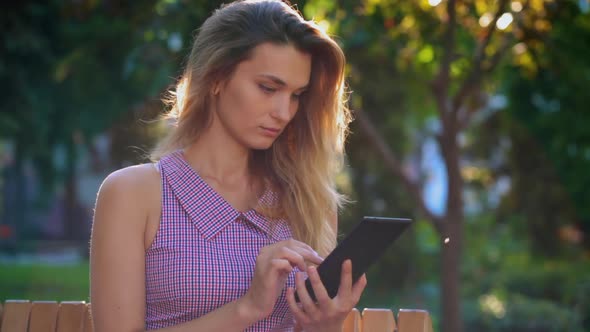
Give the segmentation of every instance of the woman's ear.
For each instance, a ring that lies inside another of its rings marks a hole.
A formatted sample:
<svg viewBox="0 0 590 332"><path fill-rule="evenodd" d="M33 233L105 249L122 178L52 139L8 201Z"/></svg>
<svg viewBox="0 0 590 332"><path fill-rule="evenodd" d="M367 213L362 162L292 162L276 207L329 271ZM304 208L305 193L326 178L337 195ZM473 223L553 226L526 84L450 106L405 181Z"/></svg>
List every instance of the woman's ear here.
<svg viewBox="0 0 590 332"><path fill-rule="evenodd" d="M220 87L221 83L219 82L217 82L213 84L212 93L215 97L216 96L218 95L220 91Z"/></svg>

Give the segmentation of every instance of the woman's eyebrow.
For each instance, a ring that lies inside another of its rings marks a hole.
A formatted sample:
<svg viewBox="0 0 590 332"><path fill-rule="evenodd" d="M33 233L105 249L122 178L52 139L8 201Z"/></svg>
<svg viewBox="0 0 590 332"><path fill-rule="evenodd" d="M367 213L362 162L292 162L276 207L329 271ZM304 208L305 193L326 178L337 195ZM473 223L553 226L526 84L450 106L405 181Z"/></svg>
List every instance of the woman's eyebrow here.
<svg viewBox="0 0 590 332"><path fill-rule="evenodd" d="M262 74L258 75L258 76L269 79L272 81L276 84L282 86L287 86L287 83L281 79L273 75L269 74ZM308 88L308 84L304 86L297 89L298 90L305 90Z"/></svg>

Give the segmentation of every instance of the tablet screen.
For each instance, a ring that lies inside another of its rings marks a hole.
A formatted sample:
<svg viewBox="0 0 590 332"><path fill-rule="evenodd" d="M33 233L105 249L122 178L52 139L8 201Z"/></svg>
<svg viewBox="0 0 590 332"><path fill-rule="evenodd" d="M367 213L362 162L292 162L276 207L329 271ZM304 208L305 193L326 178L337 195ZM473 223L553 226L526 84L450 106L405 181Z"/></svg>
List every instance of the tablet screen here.
<svg viewBox="0 0 590 332"><path fill-rule="evenodd" d="M412 219L398 218L374 217L366 216L338 245L325 259L318 267L318 273L328 293L331 298L336 297L340 283L341 269L342 263L347 259L351 259L352 263L352 269L353 283L357 281L360 276L368 270L370 266L378 260L389 246L403 233L412 222ZM306 287L312 299L316 300L310 281L306 279ZM296 292L295 293L297 302L299 300Z"/></svg>

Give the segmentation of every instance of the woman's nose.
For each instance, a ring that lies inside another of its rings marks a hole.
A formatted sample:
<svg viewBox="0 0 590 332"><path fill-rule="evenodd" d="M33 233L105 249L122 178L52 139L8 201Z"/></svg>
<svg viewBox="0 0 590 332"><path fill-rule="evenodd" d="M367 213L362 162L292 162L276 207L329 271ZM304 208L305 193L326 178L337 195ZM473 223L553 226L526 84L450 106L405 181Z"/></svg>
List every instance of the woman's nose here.
<svg viewBox="0 0 590 332"><path fill-rule="evenodd" d="M274 106L273 116L280 120L285 122L290 120L292 115L292 106L293 108L292 101L290 95L285 96L280 96L282 97L278 98Z"/></svg>

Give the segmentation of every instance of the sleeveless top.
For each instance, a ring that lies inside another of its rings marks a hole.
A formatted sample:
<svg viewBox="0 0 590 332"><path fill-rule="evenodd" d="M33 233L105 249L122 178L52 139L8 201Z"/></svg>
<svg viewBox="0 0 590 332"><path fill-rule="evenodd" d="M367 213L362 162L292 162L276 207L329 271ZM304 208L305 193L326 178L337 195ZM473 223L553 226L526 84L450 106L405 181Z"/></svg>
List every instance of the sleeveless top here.
<svg viewBox="0 0 590 332"><path fill-rule="evenodd" d="M243 296L249 288L253 275L256 258L261 248L276 242L291 238L292 232L286 220L269 220L254 210L242 213L236 210L199 176L185 160L181 151L177 151L162 158L158 163L161 178L162 194L162 211L159 228L151 245L146 252L145 260L146 292L146 311L145 324L146 330L168 327L195 319ZM287 283L276 303L272 314L249 327L245 331L293 331L294 321L286 299L286 287L294 287L294 271L289 275ZM268 189L260 199L260 203L272 203L277 197Z"/></svg>

